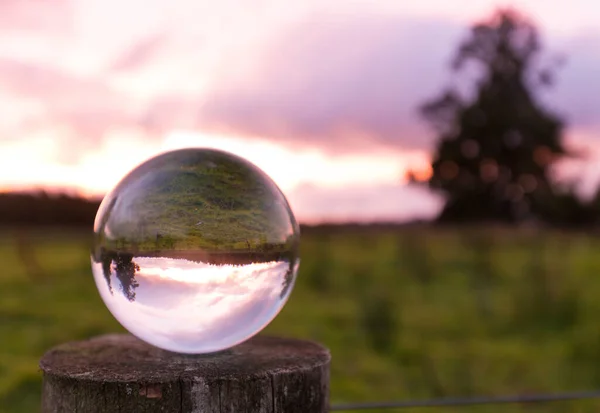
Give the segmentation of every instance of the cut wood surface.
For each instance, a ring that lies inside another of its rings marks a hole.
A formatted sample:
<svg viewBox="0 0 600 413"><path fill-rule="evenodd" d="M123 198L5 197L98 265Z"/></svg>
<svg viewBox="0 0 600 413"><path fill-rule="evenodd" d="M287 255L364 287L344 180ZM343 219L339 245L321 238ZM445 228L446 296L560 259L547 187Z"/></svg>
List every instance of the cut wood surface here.
<svg viewBox="0 0 600 413"><path fill-rule="evenodd" d="M313 342L284 338L257 336L235 347L221 352L204 355L177 354L156 348L130 335L121 334L100 336L89 340L63 344L47 352L39 363L44 375L42 397L42 413L158 412L197 413L323 413L328 411L330 353L327 349Z"/></svg>

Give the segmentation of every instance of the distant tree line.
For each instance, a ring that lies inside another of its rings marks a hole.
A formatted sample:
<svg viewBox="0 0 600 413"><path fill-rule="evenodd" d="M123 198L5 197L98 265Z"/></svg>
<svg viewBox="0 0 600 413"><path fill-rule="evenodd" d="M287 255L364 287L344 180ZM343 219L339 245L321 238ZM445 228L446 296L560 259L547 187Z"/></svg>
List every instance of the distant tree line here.
<svg viewBox="0 0 600 413"><path fill-rule="evenodd" d="M0 225L19 226L64 226L92 228L96 213L100 204L100 200L67 195L68 194L49 194L45 192L31 193L9 193L0 193Z"/></svg>
<svg viewBox="0 0 600 413"><path fill-rule="evenodd" d="M33 193L9 193L0 193L0 226L54 226L92 229L96 213L102 200L96 199L91 199L63 194L49 194L45 192ZM600 224L600 195L586 202L569 192L556 197L552 206L555 215L546 222L554 225L571 227L586 226ZM392 228L409 228L427 225L427 221L416 221L411 223L381 222L368 224L356 223L307 225L301 224L301 233L306 234L328 234L332 232L364 230L377 232L390 230Z"/></svg>
<svg viewBox="0 0 600 413"><path fill-rule="evenodd" d="M97 211L102 199L92 199L64 194L53 194L41 191L36 193L20 192L8 192L0 193L0 226L57 226L80 227L88 229L92 228ZM342 226L332 224L311 225L301 225L302 232L328 233L334 229L346 228L350 230L366 227L361 224L349 224ZM398 224L393 223L379 223L368 227L382 230Z"/></svg>

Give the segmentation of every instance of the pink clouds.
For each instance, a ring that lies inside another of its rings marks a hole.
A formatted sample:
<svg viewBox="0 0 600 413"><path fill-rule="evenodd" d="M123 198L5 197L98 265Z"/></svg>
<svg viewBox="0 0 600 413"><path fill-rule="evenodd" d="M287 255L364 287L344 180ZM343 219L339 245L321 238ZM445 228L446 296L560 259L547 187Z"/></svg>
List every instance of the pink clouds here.
<svg viewBox="0 0 600 413"><path fill-rule="evenodd" d="M201 123L217 130L270 137L280 141L316 145L332 152L349 151L363 151L383 146L393 150L404 148L429 148L435 135L427 131L416 110L419 105L439 93L450 81L449 63L460 39L468 33L467 27L454 23L432 20L405 19L397 16L372 13L368 14L328 14L313 16L282 34L265 50L256 54L257 65L250 74L216 86L201 112ZM552 37L552 33L542 33L552 53L557 50L553 43L562 43L572 67L566 66L558 75L558 88L546 94L545 99L566 115L576 128L586 124L600 130L594 122L599 119L600 95L595 78L600 71L600 47L600 32L586 39L574 38L567 40Z"/></svg>
<svg viewBox="0 0 600 413"><path fill-rule="evenodd" d="M569 125L577 128L585 128L594 130L600 140L600 84L598 80L600 72L600 31L595 33L589 33L572 38L561 39L554 48L562 51L566 58L566 63L557 74L557 83L548 97L554 107L564 114Z"/></svg>
<svg viewBox="0 0 600 413"><path fill-rule="evenodd" d="M441 199L424 188L396 184L378 185L369 185L349 186L338 188L321 188L311 185L301 186L289 192L288 197L291 205L301 222L310 223L335 222L340 223L353 221L358 222L387 221L391 222L408 221L419 219L431 219L439 213L442 205Z"/></svg>
<svg viewBox="0 0 600 413"><path fill-rule="evenodd" d="M110 130L119 127L133 127L137 125L133 106L127 97L114 90L106 83L98 79L83 78L58 69L14 60L0 59L0 88L14 101L35 102L40 109L22 121L21 128L15 131L15 135L7 138L19 139L32 133L46 132L54 135L68 150L64 152L64 160L70 160L81 155L80 150L100 142Z"/></svg>
<svg viewBox="0 0 600 413"><path fill-rule="evenodd" d="M214 80L205 91L200 91L190 82L188 91L183 91L175 75L170 79L161 74L164 60L178 58L183 68L188 64L185 55L171 53L178 47L173 27L137 36L92 76L52 64L33 63L29 60L5 57L0 59L0 87L9 92L11 99L35 101L44 108L38 115L29 117L24 135L33 130L63 128L62 138L91 145L103 139L112 131L133 129L148 134L149 138L181 128L265 137L287 145L314 146L333 153L429 148L434 137L418 117L415 107L440 91L449 79L447 65L460 38L466 34L467 28L454 22L400 17L396 14L370 13L316 13L289 27L262 46L246 53L254 63L245 63L246 71L227 71L227 75L212 74ZM560 73L557 91L549 95L549 100L566 113L576 126L596 127L596 112L600 91L595 91L595 75L600 69L600 53L592 54L594 44L600 43L600 35L582 39L571 39L568 43L569 65ZM235 56L223 50L223 66L239 67ZM131 86L140 76L140 72L146 73L146 83L133 90ZM193 61L199 58L189 51ZM64 0L54 0L66 7Z"/></svg>
<svg viewBox="0 0 600 413"><path fill-rule="evenodd" d="M449 45L461 33L462 28L451 24L423 21L411 21L383 15L332 15L309 19L291 29L272 43L264 55L257 54L256 61L260 62L253 75L224 85L218 85L201 112L202 124L214 125L218 129L233 129L253 135L268 136L276 139L314 144L333 150L363 151L370 146L386 145L391 148L428 146L422 123L416 117L415 107L424 99L436 91L444 77L445 63L450 57ZM446 34L444 43L432 34L441 29Z"/></svg>
<svg viewBox="0 0 600 413"><path fill-rule="evenodd" d="M324 154L330 166L347 155L382 160L382 153L398 159L399 166L409 149L422 153L430 148L435 137L418 116L416 107L442 90L451 81L448 64L460 39L467 34L467 23L455 17L462 13L436 0L383 6L377 1L362 4L309 2L293 5L298 9L292 13L281 3L267 1L246 12L234 1L218 3L180 2L175 8L160 0L117 2L113 0L0 0L0 112L0 156L9 139L34 143L45 137L55 142L57 162L76 164L106 145L118 151L118 140L128 141L122 147L157 147L182 130L201 137L202 133L227 134L249 140L264 139L297 152L308 147ZM549 30L542 33L551 52L564 52L568 62L558 73L557 86L542 97L565 116L569 128L594 140L600 138L600 84L595 80L600 70L600 32L577 34L573 28L569 33ZM412 199L432 205L415 193L397 189L380 175L370 185L339 183L339 188L324 189L323 181L298 167L296 172L316 187L292 190L292 195L310 219L318 208L331 216L396 216L394 211L412 210ZM369 170L358 160L354 167L369 176Z"/></svg>
<svg viewBox="0 0 600 413"><path fill-rule="evenodd" d="M29 31L33 32L58 33L56 32L64 33L70 28L72 23L70 10L71 6L71 0L32 0L28 1L18 0L2 0L0 3L0 31L15 31L22 32Z"/></svg>
<svg viewBox="0 0 600 413"><path fill-rule="evenodd" d="M89 79L83 79L64 71L47 66L20 61L16 59L2 58L0 62L0 83L4 90L17 97L30 98L37 98L48 101L51 106L61 101L71 100L80 103L91 94L103 101L112 96L105 84Z"/></svg>
<svg viewBox="0 0 600 413"><path fill-rule="evenodd" d="M153 59L158 59L158 53L167 46L168 36L164 33L154 33L144 38L126 50L122 55L118 56L110 66L109 71L114 72L134 71L137 69L142 69L152 64Z"/></svg>

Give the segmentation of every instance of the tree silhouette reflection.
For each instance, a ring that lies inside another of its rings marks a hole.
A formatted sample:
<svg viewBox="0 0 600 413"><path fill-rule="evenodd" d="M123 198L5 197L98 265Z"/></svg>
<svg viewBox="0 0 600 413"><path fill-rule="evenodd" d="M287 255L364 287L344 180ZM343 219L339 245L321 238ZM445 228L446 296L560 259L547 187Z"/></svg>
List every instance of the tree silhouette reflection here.
<svg viewBox="0 0 600 413"><path fill-rule="evenodd" d="M284 275L281 287L280 298L285 298L293 284L298 255L295 251L282 253L278 252L255 254L227 253L203 255L201 260L196 257L197 252L185 253L179 253L173 252L169 253L163 252L159 254L146 253L145 257L158 256L166 258L182 259L187 261L217 265L232 265L237 266L270 261L287 262L288 266ZM136 300L136 288L140 286L135 276L140 270L140 266L135 262L133 253L121 252L100 248L93 257L94 262L101 264L103 276L111 295L114 294L111 278L113 274L119 280L121 293L131 302Z"/></svg>
<svg viewBox="0 0 600 413"><path fill-rule="evenodd" d="M113 292L111 284L111 276L112 258L111 258L104 254L104 250L101 254L101 259L103 274L108 287L110 293L113 294Z"/></svg>
<svg viewBox="0 0 600 413"><path fill-rule="evenodd" d="M293 283L294 277L294 272L293 267L294 263L290 262L288 268L285 273L281 291L279 296L281 300L282 299L286 296Z"/></svg>
<svg viewBox="0 0 600 413"><path fill-rule="evenodd" d="M121 290L124 296L131 302L135 301L136 294L135 290L139 285L135 278L135 274L141 269L133 260L133 254L108 251L103 249L100 254L100 259L102 266L103 274L110 292L113 295L113 290L111 284L111 275L114 270L116 278L120 281L121 286Z"/></svg>

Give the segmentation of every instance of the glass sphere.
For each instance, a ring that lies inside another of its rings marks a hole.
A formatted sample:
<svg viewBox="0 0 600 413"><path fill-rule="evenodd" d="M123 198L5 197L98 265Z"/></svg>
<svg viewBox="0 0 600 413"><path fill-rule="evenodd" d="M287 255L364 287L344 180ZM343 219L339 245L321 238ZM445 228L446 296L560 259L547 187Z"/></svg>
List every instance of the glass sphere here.
<svg viewBox="0 0 600 413"><path fill-rule="evenodd" d="M266 326L279 312L287 300L294 283L298 267L299 227L283 193L265 173L244 159L222 151L203 149L183 149L162 154L145 162L126 175L104 198L97 213L94 225L94 245L92 253L92 271L101 297L112 314L131 333L154 346L180 353L207 353L226 349L250 338Z"/></svg>

